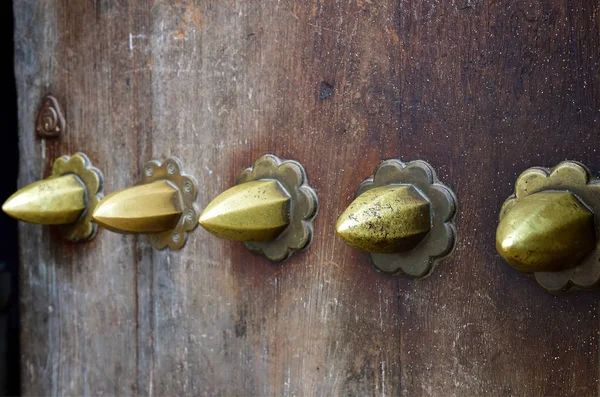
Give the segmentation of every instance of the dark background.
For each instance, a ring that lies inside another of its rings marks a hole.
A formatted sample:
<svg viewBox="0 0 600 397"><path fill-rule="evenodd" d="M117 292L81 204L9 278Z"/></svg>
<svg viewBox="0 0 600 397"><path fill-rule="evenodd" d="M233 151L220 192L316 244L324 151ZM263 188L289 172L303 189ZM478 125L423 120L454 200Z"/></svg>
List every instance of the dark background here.
<svg viewBox="0 0 600 397"><path fill-rule="evenodd" d="M19 359L19 331L18 278L18 242L16 226L16 222L3 214L0 214L0 233L1 237L0 248L0 395L19 395L20 380ZM0 36L3 59L0 65L2 88L0 115L0 123L4 129L3 138L0 144L0 199L2 203L17 189L18 158L18 139L16 94L14 74L13 16L12 1L2 1L0 5Z"/></svg>

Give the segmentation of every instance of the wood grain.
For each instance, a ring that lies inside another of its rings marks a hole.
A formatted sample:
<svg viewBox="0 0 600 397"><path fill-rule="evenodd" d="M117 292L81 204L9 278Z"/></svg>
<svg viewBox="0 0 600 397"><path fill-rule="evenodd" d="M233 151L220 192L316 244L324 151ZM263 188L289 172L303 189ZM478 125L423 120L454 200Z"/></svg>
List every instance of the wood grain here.
<svg viewBox="0 0 600 397"><path fill-rule="evenodd" d="M272 264L246 251L240 244L222 241L197 228L181 252L153 251L144 237L123 236L103 231L88 245L65 244L50 228L21 225L22 357L23 392L28 395L264 395L305 396L599 395L598 292L553 297L503 263L493 249L497 213L519 173L531 165L551 166L566 158L580 161L599 172L598 144L600 16L596 2L550 0L507 2L476 0L287 1L15 0L16 69L19 98L21 186L46 176L56 156L83 150L104 173L107 193L135 184L143 162L176 154L199 182L201 207L233 183L235 176L264 152L302 161L322 202L311 249L282 264ZM423 159L433 164L443 181L453 187L459 198L457 250L426 280L416 281L376 273L365 254L346 247L334 233L335 219L351 201L358 185L384 158ZM69 130L58 140L39 141L32 130L39 100L50 92L62 103Z"/></svg>

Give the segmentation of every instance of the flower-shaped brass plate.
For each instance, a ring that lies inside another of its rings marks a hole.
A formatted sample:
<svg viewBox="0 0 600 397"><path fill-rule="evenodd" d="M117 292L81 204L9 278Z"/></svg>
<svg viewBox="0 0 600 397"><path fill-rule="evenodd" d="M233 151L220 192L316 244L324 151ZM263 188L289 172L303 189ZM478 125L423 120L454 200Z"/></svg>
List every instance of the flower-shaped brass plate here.
<svg viewBox="0 0 600 397"><path fill-rule="evenodd" d="M534 167L523 172L516 181L514 194L505 201L500 212L500 220L522 199L536 193L551 191L566 191L573 194L587 206L594 215L595 232L596 236L600 235L600 181L592 176L590 171L582 164L574 161L565 161L553 168ZM532 274L540 286L555 294L577 289L588 289L600 285L600 241L597 240L595 249L582 260L577 266L560 271L550 272L536 272Z"/></svg>
<svg viewBox="0 0 600 397"><path fill-rule="evenodd" d="M87 205L85 210L77 222L70 224L59 225L62 236L66 239L72 241L86 241L92 239L95 235L97 231L97 225L93 221L92 215L95 208L103 196L102 192L103 186L103 176L99 169L93 167L90 161L86 155L82 153L77 153L72 156L63 156L55 160L53 166L52 177L57 177L70 174L76 175L81 183L85 186L87 194L86 195Z"/></svg>
<svg viewBox="0 0 600 397"><path fill-rule="evenodd" d="M183 206L182 215L178 223L173 230L151 234L149 236L150 242L155 249L161 250L168 247L174 250L181 249L185 244L187 240L187 233L195 229L198 225L197 220L200 212L196 202L198 187L196 180L191 176L184 173L182 162L176 157L170 157L162 163L156 160L149 161L143 166L142 178L138 185L143 185L162 180L166 180L178 189L181 195Z"/></svg>
<svg viewBox="0 0 600 397"><path fill-rule="evenodd" d="M236 184L241 184L252 181L265 180L275 180L280 183L290 197L290 219L289 224L279 235L276 239L270 241L254 242L244 242L245 246L251 251L263 255L272 261L282 261L298 251L306 248L312 240L313 230L313 222L318 210L318 199L314 190L309 186L307 176L304 167L296 161L290 160L282 160L270 153L257 159L253 166L243 171L237 179Z"/></svg>
<svg viewBox="0 0 600 397"><path fill-rule="evenodd" d="M452 191L440 182L433 168L426 161L417 160L405 164L396 158L382 162L375 171L374 176L362 182L357 191L357 196L371 189L387 186L398 185L411 185L418 190L421 194L430 204L431 229L415 247L404 252L388 253L370 253L373 263L377 269L383 272L394 274L402 273L412 278L422 278L428 276L441 259L449 255L455 244L455 228L454 221L456 213L456 199Z"/></svg>

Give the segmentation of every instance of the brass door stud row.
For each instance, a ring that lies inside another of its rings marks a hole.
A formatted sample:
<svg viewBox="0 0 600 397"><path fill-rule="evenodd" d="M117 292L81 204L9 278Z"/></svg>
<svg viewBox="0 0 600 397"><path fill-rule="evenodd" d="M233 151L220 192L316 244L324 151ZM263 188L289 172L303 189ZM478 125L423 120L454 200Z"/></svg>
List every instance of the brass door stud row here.
<svg viewBox="0 0 600 397"><path fill-rule="evenodd" d="M147 234L154 248L178 250L184 246L188 233L200 225L218 237L241 242L251 251L274 261L281 261L310 245L319 204L316 192L311 188L303 165L294 160L283 160L271 154L264 155L239 175L235 186L220 194L200 212L196 202L198 186L194 178L185 173L181 160L172 157L163 162L151 161L144 166L138 185L104 196L102 174L83 153L72 156L64 156L55 160L51 177L24 187L11 196L1 207L6 214L26 222L59 226L64 238L71 241L86 241L94 237L98 225L118 233ZM552 293L596 287L600 281L600 183L583 164L567 161L551 169L537 167L526 170L516 181L515 192L502 206L496 237L497 252L515 269L535 278L540 285ZM426 162L419 160L406 163L393 159L384 161L375 169L374 174L359 185L356 198L339 217L335 229L343 241L350 246L368 252L376 268L383 272L421 278L429 275L438 263L452 252L456 239L455 219L458 203L453 192L439 180L433 168Z"/></svg>
<svg viewBox="0 0 600 397"><path fill-rule="evenodd" d="M304 167L296 161L280 159L273 155L264 155L238 177L236 185L216 197L201 213L196 203L198 184L193 177L185 173L182 161L172 156L162 163L153 159L144 165L141 178L137 185L113 193L103 198L102 191L102 174L82 152L70 157L65 155L54 162L52 176L22 188L10 197L1 207L5 213L24 222L59 226L64 239L75 242L88 241L95 236L98 225L116 233L149 235L151 245L157 249L182 249L187 239L187 234L200 224L208 231L222 238L243 242L248 249L273 261L282 261L294 253L307 247L312 240L313 224L318 208L317 194L309 185Z"/></svg>

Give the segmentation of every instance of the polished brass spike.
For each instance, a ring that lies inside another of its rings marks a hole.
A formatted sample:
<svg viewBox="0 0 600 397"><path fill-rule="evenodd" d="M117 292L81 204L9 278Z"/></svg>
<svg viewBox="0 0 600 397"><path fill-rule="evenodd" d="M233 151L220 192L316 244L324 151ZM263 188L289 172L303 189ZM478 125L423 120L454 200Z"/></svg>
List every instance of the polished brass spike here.
<svg viewBox="0 0 600 397"><path fill-rule="evenodd" d="M336 230L340 237L350 246L372 253L392 253L406 251L415 247L431 229L430 204L413 185L390 185L370 189L358 196L342 214L337 221Z"/></svg>
<svg viewBox="0 0 600 397"><path fill-rule="evenodd" d="M86 208L86 189L77 176L71 174L62 176L50 178L35 182L19 190L7 199L1 208L5 213L14 218L27 222L39 224L54 225L70 224L77 221Z"/></svg>
<svg viewBox="0 0 600 397"><path fill-rule="evenodd" d="M136 186L113 193L105 197L98 205L93 214L94 220L100 225L110 230L121 233L153 233L162 232L174 229L178 223L183 213L183 205L180 190L164 179L150 183Z"/></svg>
<svg viewBox="0 0 600 397"><path fill-rule="evenodd" d="M61 156L52 163L52 174L46 179L36 182L24 187L11 196L2 206L2 210L10 216L29 223L52 225L59 225L58 229L63 238L69 241L76 242L88 241L94 237L98 227L92 220L92 212L102 195L103 178L100 170L93 166L88 157L83 153L77 153L72 156Z"/></svg>
<svg viewBox="0 0 600 397"><path fill-rule="evenodd" d="M252 252L261 255L274 262L279 262L308 247L311 243L313 236L313 222L318 211L319 204L316 192L309 184L305 168L302 164L294 160L284 160L272 154L265 154L257 159L252 166L243 170L237 178L237 185L220 194L207 206L196 222L215 235L226 239L243 242L245 247Z"/></svg>
<svg viewBox="0 0 600 397"><path fill-rule="evenodd" d="M290 221L290 197L276 180L257 180L236 185L217 196L204 210L199 218L199 224L210 232L220 237L231 240L247 242L254 241L266 241L273 240L286 228Z"/></svg>
<svg viewBox="0 0 600 397"><path fill-rule="evenodd" d="M503 217L497 229L496 238L496 246L499 253L509 264L519 271L528 273L564 270L575 266L595 248L596 244L594 220L594 214L572 193L565 191L535 193L520 199Z"/></svg>
<svg viewBox="0 0 600 397"><path fill-rule="evenodd" d="M114 232L125 234L148 234L149 242L155 249L161 250L167 248L178 250L184 247L187 241L188 233L197 227L197 219L199 211L196 204L198 188L196 181L192 176L185 173L182 161L173 155L164 161L152 160L144 164L138 185L113 193L100 202L93 213L94 220L100 225Z"/></svg>

